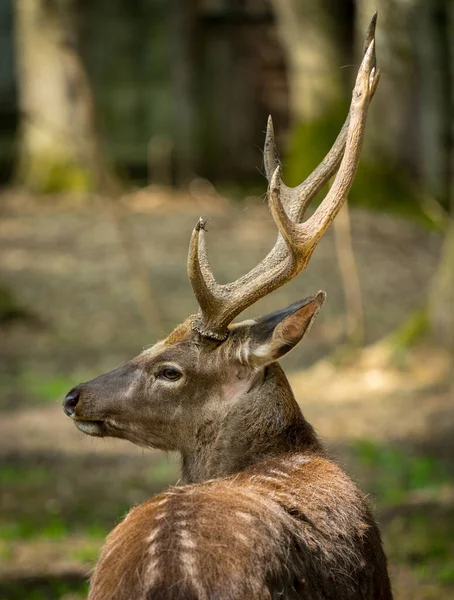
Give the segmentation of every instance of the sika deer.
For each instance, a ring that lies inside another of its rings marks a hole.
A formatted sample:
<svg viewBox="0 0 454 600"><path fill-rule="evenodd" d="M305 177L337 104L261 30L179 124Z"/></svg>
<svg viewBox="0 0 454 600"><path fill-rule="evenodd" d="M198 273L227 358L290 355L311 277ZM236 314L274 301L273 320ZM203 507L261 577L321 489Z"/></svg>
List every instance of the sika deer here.
<svg viewBox="0 0 454 600"><path fill-rule="evenodd" d="M294 277L305 268L316 245L348 196L358 162L368 107L378 82L374 50L375 17L369 29L366 50L355 84L349 117L334 145L320 166L298 187L290 190L281 179L271 120L268 124L265 146L265 164L269 187L269 205L280 234L271 253L257 266L233 284L217 285L206 255L204 223L201 219L193 232L189 251L188 272L200 309L162 341L123 366L72 389L64 401L64 409L80 430L90 435L121 437L143 446L181 452L184 486L172 488L133 509L108 537L91 581L89 600L253 600L276 599L390 600L392 595L378 529L364 498L346 474L327 457L310 424L305 420L277 361L302 339L326 299L323 291L262 318L232 324L232 320L251 304ZM300 222L310 201L337 170L335 180L323 203L305 223Z"/></svg>

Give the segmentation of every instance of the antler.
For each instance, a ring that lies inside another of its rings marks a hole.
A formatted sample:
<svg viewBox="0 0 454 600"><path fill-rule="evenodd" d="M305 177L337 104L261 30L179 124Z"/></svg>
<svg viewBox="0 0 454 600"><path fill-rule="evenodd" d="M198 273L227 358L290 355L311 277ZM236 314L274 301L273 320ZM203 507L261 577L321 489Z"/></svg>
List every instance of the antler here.
<svg viewBox="0 0 454 600"><path fill-rule="evenodd" d="M272 121L269 117L265 142L264 155L265 169L269 185L268 193L270 210L279 231L279 236L273 249L257 266L234 282L220 286L215 280L207 256L205 233L205 221L201 218L192 233L188 258L188 274L201 311L191 326L203 336L218 340L226 339L228 335L227 325L239 314L249 306L295 277L305 268L317 244L345 202L352 184L358 164L369 104L377 88L380 72L376 70L374 39L376 20L375 13L367 32L365 53L357 75L348 117L334 144L322 162L303 183L294 188L286 187L281 178L281 168L275 143ZM313 215L305 222L301 223L306 207L337 170L336 177L328 193Z"/></svg>

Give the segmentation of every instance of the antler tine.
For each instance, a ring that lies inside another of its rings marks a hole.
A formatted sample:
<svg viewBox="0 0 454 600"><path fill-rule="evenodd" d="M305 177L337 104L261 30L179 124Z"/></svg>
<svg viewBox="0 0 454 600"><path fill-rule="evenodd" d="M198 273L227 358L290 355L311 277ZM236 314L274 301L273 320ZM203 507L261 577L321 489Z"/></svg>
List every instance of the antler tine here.
<svg viewBox="0 0 454 600"><path fill-rule="evenodd" d="M302 224L295 223L289 217L283 207L280 197L279 166L277 167L270 186L270 210L281 234L285 241L290 252L294 258L294 268L299 272L307 263L318 242L343 205L347 197L354 178L359 160L368 108L372 94L378 84L379 72L375 72L375 63L374 40L372 40L360 66L352 96L352 102L350 110L350 121L347 131L345 151L337 174L333 184L327 195L312 217Z"/></svg>
<svg viewBox="0 0 454 600"><path fill-rule="evenodd" d="M281 184L284 188L283 200L286 206L286 210L290 217L296 222L300 222L308 206L312 200L336 171L341 161L345 145L349 120L349 114L337 138L329 152L315 170L308 176L304 182L293 188L287 186L283 183L281 175ZM264 148L264 160L265 172L269 185L277 167L281 165L275 141L273 124L271 115L269 116L267 126Z"/></svg>
<svg viewBox="0 0 454 600"><path fill-rule="evenodd" d="M377 87L380 74L375 68L376 61L374 47L376 42L372 39L361 64L353 91L350 112L350 121L347 132L345 151L336 177L326 197L313 215L305 223L299 224L292 222L283 209L279 196L277 184L270 194L270 208L279 230L295 260L299 272L307 263L318 242L325 232L343 205L349 193L358 165L369 104L372 96Z"/></svg>
<svg viewBox="0 0 454 600"><path fill-rule="evenodd" d="M269 184L277 167L281 164L275 141L274 128L271 114L268 118L264 148L264 164L266 177Z"/></svg>
<svg viewBox="0 0 454 600"><path fill-rule="evenodd" d="M284 188L283 200L287 213L294 222L301 222L308 207L312 200L321 190L338 169L344 153L350 116L350 112L339 134L330 150L322 161L310 175L300 184L292 189L284 184L281 177L281 183ZM269 115L267 126L264 148L264 159L265 173L269 184L277 166L281 164L275 141L273 122ZM375 35L377 19L377 11L369 23L363 48L363 55L365 55L369 46ZM374 50L372 67L376 67L376 58ZM372 92L371 97L375 94L376 85Z"/></svg>
<svg viewBox="0 0 454 600"><path fill-rule="evenodd" d="M282 182L272 123L269 118L264 152L265 168L269 184L269 205L280 234L275 245L265 259L247 273L234 282L223 285L216 283L207 257L205 241L205 222L200 219L192 234L188 259L188 272L200 309L198 316L192 322L192 327L203 336L217 340L224 340L228 335L228 324L240 313L259 299L276 289L294 277L305 268L318 242L346 200L357 168L369 104L377 88L380 73L375 68L374 32L376 20L375 14L368 29L368 36L372 38L361 64L353 91L349 117L335 143L322 163L302 185L307 192L301 200L301 192L298 205L288 194L302 191L301 185L291 190ZM307 198L315 194L338 167L338 172L329 192L314 214L304 223L299 222L300 214L308 203ZM286 206L290 198L293 202Z"/></svg>
<svg viewBox="0 0 454 600"><path fill-rule="evenodd" d="M350 121L348 127L344 154L337 175L331 188L323 201L312 216L305 223L299 224L293 222L286 213L280 200L279 183L275 181L274 186L270 191L270 208L280 232L286 243L289 250L294 257L298 272L306 265L317 244L341 208L346 200L354 179L358 165L369 105L372 97L377 87L380 76L380 71L376 71L375 41L372 39L360 66L353 91L350 109ZM279 177L279 166L274 176ZM376 25L373 19L372 26Z"/></svg>
<svg viewBox="0 0 454 600"><path fill-rule="evenodd" d="M294 222L301 222L308 207L313 199L322 189L338 169L341 162L345 147L350 119L350 111L341 130L333 145L323 160L309 176L300 184L291 190L289 187L287 212ZM376 11L369 23L363 48L363 56L366 54L371 42L375 37L376 25L378 16ZM376 57L374 49L372 66L376 68ZM376 85L372 92L371 99L375 93Z"/></svg>
<svg viewBox="0 0 454 600"><path fill-rule="evenodd" d="M363 55L365 55L371 43L375 38L376 26L379 13L375 12L368 26L363 47ZM376 69L376 56L374 52L373 58L372 67Z"/></svg>
<svg viewBox="0 0 454 600"><path fill-rule="evenodd" d="M307 234L312 236L314 247L322 236L345 202L354 179L359 160L368 109L371 98L377 87L380 75L380 71L375 68L374 64L376 63L374 47L376 42L372 40L361 64L353 91L349 125L345 152L338 172L332 186L324 200L313 215L303 224Z"/></svg>
<svg viewBox="0 0 454 600"><path fill-rule="evenodd" d="M211 267L209 263L206 251L205 232L205 226L206 222L203 218L199 218L199 220L193 231L191 238L188 255L187 272L195 295L198 303L202 310L201 317L194 322L193 327L202 335L216 339L223 340L228 336L225 332L220 333L216 327L210 327L209 324L222 309L222 287L217 284L214 278Z"/></svg>
<svg viewBox="0 0 454 600"><path fill-rule="evenodd" d="M281 197L281 189L280 166L275 169L269 188L269 205L271 213L280 233L286 244L292 258L293 267L297 263L300 252L299 246L302 244L301 233L301 226L292 221L288 215L283 205Z"/></svg>

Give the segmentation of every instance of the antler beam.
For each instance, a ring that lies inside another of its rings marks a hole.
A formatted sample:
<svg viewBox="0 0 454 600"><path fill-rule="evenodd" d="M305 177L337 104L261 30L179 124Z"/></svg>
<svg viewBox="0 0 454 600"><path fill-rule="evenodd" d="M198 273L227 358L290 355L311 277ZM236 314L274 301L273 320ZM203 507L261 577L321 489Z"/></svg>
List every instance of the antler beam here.
<svg viewBox="0 0 454 600"><path fill-rule="evenodd" d="M348 117L332 148L320 164L303 183L293 189L286 186L281 179L279 159L275 143L271 117L268 122L264 152L265 171L269 184L268 198L271 212L280 234L273 249L256 267L234 282L220 286L215 280L207 256L204 221L200 219L192 234L188 258L188 273L200 310L192 325L202 336L218 340L226 339L230 322L247 307L292 279L305 268L317 244L345 202L354 179L359 160L369 104L377 88L380 73L376 69L375 38L376 13L369 26L366 37L365 52L355 83ZM311 201L337 170L336 177L328 193L313 215L305 222L301 223L305 211Z"/></svg>

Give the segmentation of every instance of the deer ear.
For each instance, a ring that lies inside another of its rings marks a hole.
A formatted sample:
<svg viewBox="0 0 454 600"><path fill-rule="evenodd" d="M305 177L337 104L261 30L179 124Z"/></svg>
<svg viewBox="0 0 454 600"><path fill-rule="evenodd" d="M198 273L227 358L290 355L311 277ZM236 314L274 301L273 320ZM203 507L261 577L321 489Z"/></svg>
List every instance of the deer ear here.
<svg viewBox="0 0 454 600"><path fill-rule="evenodd" d="M264 365L279 359L295 347L309 329L322 306L326 296L325 292L321 291L313 296L302 300L284 309L279 310L259 318L250 326L248 343L247 362L257 365Z"/></svg>

